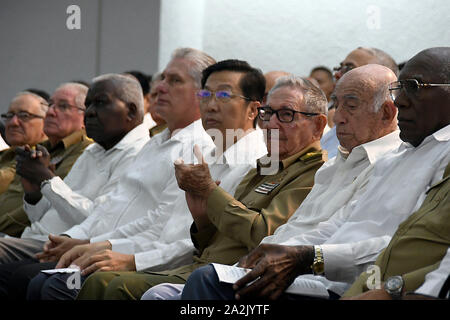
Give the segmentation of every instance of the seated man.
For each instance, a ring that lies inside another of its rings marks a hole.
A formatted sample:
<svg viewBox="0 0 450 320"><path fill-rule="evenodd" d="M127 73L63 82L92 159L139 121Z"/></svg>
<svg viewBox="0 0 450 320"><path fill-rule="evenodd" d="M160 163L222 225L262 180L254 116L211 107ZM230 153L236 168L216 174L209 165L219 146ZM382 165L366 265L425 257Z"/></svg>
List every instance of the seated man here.
<svg viewBox="0 0 450 320"><path fill-rule="evenodd" d="M450 199L449 195L450 185L450 163L446 169L443 179L429 189L426 197L420 209L399 225L389 244L378 257L375 264L379 269L376 273L364 272L344 295L344 297L357 300L362 299L400 299L404 293L417 290L424 282L426 274L438 268L450 245ZM382 284L379 283L376 289L372 280L375 276L379 276L378 281L384 283L384 290ZM448 268L447 275L450 271Z"/></svg>
<svg viewBox="0 0 450 320"><path fill-rule="evenodd" d="M7 283L12 276L18 277L21 272L20 266L38 262L34 255L42 251L42 247L49 234L58 234L83 221L89 213L89 208L105 194L109 192L119 181L121 175L126 171L136 155L149 139L148 130L142 125L143 111L142 93L138 83L133 79L120 75L110 74L95 78L91 87L88 92L85 103L87 107L85 115L86 134L96 142L88 147L77 160L64 181L59 176L54 176L42 162L37 160L24 159L22 164L25 170L19 173L35 186L36 191L28 194L26 189L24 208L32 224L26 228L20 239L6 240L1 244L4 248L9 241L18 247L19 243L35 244L35 250L29 249L23 253L16 249L15 256L10 258L18 261L0 265L0 296L19 297L11 292L6 291ZM9 287L18 291L13 281ZM41 184L45 178L48 182Z"/></svg>
<svg viewBox="0 0 450 320"><path fill-rule="evenodd" d="M10 105L7 113L0 115L6 124L5 131L6 137L12 148L5 150L0 153L0 194L6 191L10 183L14 180L16 163L15 158L15 147L25 145L34 146L38 143L48 139L43 131L44 123L44 119L48 104L44 99L37 95L27 92L21 92L14 97Z"/></svg>
<svg viewBox="0 0 450 320"><path fill-rule="evenodd" d="M241 60L225 60L212 65L203 70L202 89L198 91L203 128L214 138L216 147L210 154L209 168L215 181L219 181L222 188L232 193L248 171L256 165L256 160L267 153L261 129L256 131L253 125L264 90L265 80L261 72ZM104 235L91 239L92 244L74 247L62 257L58 265L64 267L74 264L79 266L85 276L93 271L106 269L120 271L163 270L191 262L193 247L189 232L192 218L187 205L184 193L180 193L170 211L160 213L170 217L159 230L152 226L153 220L145 216ZM56 288L50 282L55 283L60 276L53 276L43 285L47 288ZM41 298L57 297L58 294L39 289L42 294ZM66 286L62 288L58 287L58 292L66 291L75 298L77 293L74 289L69 292ZM94 251L102 245L107 249ZM37 280L33 280L32 288ZM195 168L197 164L189 166ZM40 274L40 278L47 277Z"/></svg>
<svg viewBox="0 0 450 320"><path fill-rule="evenodd" d="M88 88L84 85L73 83L65 83L58 87L52 95L44 121L44 131L49 140L42 144L50 152L50 165L55 169L54 174L63 178L67 175L75 161L92 141L85 136L83 119L85 108L84 101ZM23 208L23 200L24 192L21 182L20 176L16 175L13 181L5 192L0 195L0 231L11 236L20 236L26 226L30 224L27 216ZM3 253L0 253L0 262L5 262L10 260L4 260Z"/></svg>
<svg viewBox="0 0 450 320"><path fill-rule="evenodd" d="M292 215L312 188L314 175L317 170L324 162L324 157L320 149L319 140L326 122L326 98L321 90L302 78L292 76L279 78L269 93L268 104L259 109L260 127L267 130L267 147L271 162L265 157L259 160L257 168L252 170L246 175L237 188L234 197L216 184L209 174L207 166L198 167L194 170L179 163L175 168L179 186L187 193L186 197L194 222L191 227L192 242L198 250L193 257L193 263L174 269L160 272L120 273L95 273L87 279L78 295L78 299L139 299L146 290L155 285L166 282L177 283L184 283L193 270L211 262L232 264L258 244L263 237L272 233ZM280 136L279 143L274 145L271 135Z"/></svg>
<svg viewBox="0 0 450 320"><path fill-rule="evenodd" d="M400 137L404 142L397 151L391 153L376 162L364 191L327 221L322 222L312 230L294 235L280 244L262 244L241 260L239 266L253 269L232 286L217 286L217 281L206 275L207 284L199 284L200 275L188 281L183 298L191 299L196 296L192 292L200 287L205 288L204 294L201 298L224 299L259 297L278 299L297 276L321 282L325 288L339 296L343 294L358 274L374 261L380 252L386 247L398 225L420 207L428 189L442 178L444 170L450 159L450 114L446 107L450 101L450 93L441 85L450 82L450 73L441 70L449 70L450 48L432 48L421 52L410 60L400 74L399 81L389 85L399 113ZM415 78L419 73L423 78L422 82L436 84L430 87L417 85ZM337 96L338 108L353 108L341 97ZM315 276L303 275L314 272Z"/></svg>
<svg viewBox="0 0 450 320"><path fill-rule="evenodd" d="M150 133L150 138L167 128L167 124L166 124L164 119L160 116L156 109L156 105L158 94L157 87L160 80L161 82L161 74L157 72L152 79L150 87L149 100L149 113L152 119L155 123L155 125L149 129Z"/></svg>
<svg viewBox="0 0 450 320"><path fill-rule="evenodd" d="M342 76L347 72L355 68L369 64L377 64L382 65L392 70L397 77L398 73L398 68L394 60L388 54L377 48L368 48L358 47L358 48L349 53L345 59L341 62L339 67L334 68L335 74L336 84ZM325 133L321 139L321 144L323 149L327 150L329 159L336 156L339 143L336 134L336 128L332 127L329 131ZM328 106L329 113L331 114L335 112L335 106L333 104Z"/></svg>
<svg viewBox="0 0 450 320"><path fill-rule="evenodd" d="M367 65L351 71L342 78L337 87L331 99L345 101L343 107L338 108L336 115L340 144L339 153L336 157L326 162L317 172L315 176L313 189L286 224L279 227L272 236L268 236L263 239L263 243L280 243L287 240L292 236L311 230L321 222L327 220L342 207L351 202L358 190L356 186L364 186L376 162L385 155L399 146L401 142L397 128L396 108L388 93L387 86L397 78L390 69L379 65ZM201 291L195 290L199 295ZM195 298L207 298L196 296ZM349 110L350 105L353 109Z"/></svg>

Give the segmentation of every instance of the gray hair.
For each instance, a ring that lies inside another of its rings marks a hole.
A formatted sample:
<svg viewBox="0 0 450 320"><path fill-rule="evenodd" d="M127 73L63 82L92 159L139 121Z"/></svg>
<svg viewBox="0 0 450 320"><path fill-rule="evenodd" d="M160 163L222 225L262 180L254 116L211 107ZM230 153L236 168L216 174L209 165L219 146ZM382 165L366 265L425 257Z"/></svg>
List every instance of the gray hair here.
<svg viewBox="0 0 450 320"><path fill-rule="evenodd" d="M74 82L69 82L61 84L57 87L55 91L59 90L66 87L72 88L77 92L75 98L75 102L76 106L80 108L85 109L85 99L87 95L87 93L89 89L86 85Z"/></svg>
<svg viewBox="0 0 450 320"><path fill-rule="evenodd" d="M172 53L171 58L172 60L177 58L190 60L192 63L191 67L189 68L189 72L192 78L194 79L196 87L199 88L201 87L202 71L209 66L217 62L213 58L205 53L199 50L191 48L178 48Z"/></svg>
<svg viewBox="0 0 450 320"><path fill-rule="evenodd" d="M300 91L303 95L305 102L306 112L327 114L327 99L324 93L321 89L317 87L308 80L304 78L298 76L292 75L284 76L277 79L274 85L268 94L268 98L272 95L274 91L282 87L289 87L296 90Z"/></svg>
<svg viewBox="0 0 450 320"><path fill-rule="evenodd" d="M121 74L117 74L109 73L111 74L106 74L96 77L92 80L93 84L98 82L105 81L110 81L114 85L115 91L115 96L123 102L126 103L133 103L137 108L139 115L144 116L144 101L142 88L140 84L137 79L133 76L125 75Z"/></svg>
<svg viewBox="0 0 450 320"><path fill-rule="evenodd" d="M11 102L17 99L22 96L29 95L33 97L39 101L41 110L42 112L42 114L44 117L48 109L48 103L45 99L38 95L32 92L26 91L22 91L18 93L17 93L11 101Z"/></svg>

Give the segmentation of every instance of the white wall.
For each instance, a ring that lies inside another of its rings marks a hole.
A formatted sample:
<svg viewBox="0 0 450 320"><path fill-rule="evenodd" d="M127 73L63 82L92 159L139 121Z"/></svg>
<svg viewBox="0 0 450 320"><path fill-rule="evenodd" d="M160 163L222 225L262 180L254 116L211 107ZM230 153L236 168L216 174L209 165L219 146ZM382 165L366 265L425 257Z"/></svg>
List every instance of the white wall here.
<svg viewBox="0 0 450 320"><path fill-rule="evenodd" d="M111 72L123 72L134 68L149 73L156 72L158 68L159 26L160 7L159 0L42 0L0 0L0 112L6 111L12 98L18 92L31 87L45 90L50 93L61 83L72 80L82 80L89 81L96 75ZM67 7L73 3L81 8L81 30L67 30L66 21L70 15L66 13Z"/></svg>
<svg viewBox="0 0 450 320"><path fill-rule="evenodd" d="M359 46L377 47L391 54L398 63L406 60L423 49L435 46L450 46L450 0L360 0L356 1L344 0L211 0L204 1L163 0L161 15L159 68L163 68L169 59L170 51L179 46L191 46L203 50L218 60L233 58L245 59L265 72L270 70L281 69L293 72L300 75L307 75L313 66L325 65L331 68L339 64L350 51Z"/></svg>

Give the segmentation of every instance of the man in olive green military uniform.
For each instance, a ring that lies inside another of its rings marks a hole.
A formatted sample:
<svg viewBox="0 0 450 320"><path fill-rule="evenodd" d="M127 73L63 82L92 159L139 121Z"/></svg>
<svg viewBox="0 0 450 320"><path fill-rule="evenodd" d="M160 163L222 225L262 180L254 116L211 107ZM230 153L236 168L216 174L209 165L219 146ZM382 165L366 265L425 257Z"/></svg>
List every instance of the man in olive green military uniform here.
<svg viewBox="0 0 450 320"><path fill-rule="evenodd" d="M42 145L47 149L50 155L50 164L54 169L54 173L49 171L48 174L57 175L64 178L70 170L75 161L92 141L85 134L84 129L84 101L88 88L83 85L75 83L66 83L57 88L51 98L50 104L44 120L44 131L48 138ZM22 185L20 176L16 175L6 191L0 195L0 232L5 233L11 236L20 236L26 226L30 224L27 216L23 208L23 203L24 189Z"/></svg>
<svg viewBox="0 0 450 320"><path fill-rule="evenodd" d="M380 254L375 263L380 271L378 280L387 285L385 289L383 284L378 288L373 289L376 274L364 272L353 284L351 288L345 293L343 297L353 297L350 299L385 299L400 298L404 293L414 291L424 282L426 274L438 268L450 245L450 191L450 163L446 168L443 179L434 185L427 191L427 195L421 207L398 227L387 248ZM393 288L390 282L395 283L396 287L396 293L392 292Z"/></svg>
<svg viewBox="0 0 450 320"><path fill-rule="evenodd" d="M47 102L41 97L30 92L20 92L12 99L7 113L0 115L5 123L5 135L11 147L5 150L0 153L0 194L6 191L11 182L14 180L16 163L15 158L15 148L26 144L33 146L47 139L43 130L44 126L44 119L47 108Z"/></svg>
<svg viewBox="0 0 450 320"><path fill-rule="evenodd" d="M193 257L194 263L172 270L160 272L96 272L87 279L80 292L77 299L139 299L146 290L160 283L183 283L195 269L211 262L233 264L259 244L262 238L273 233L277 227L286 222L298 207L313 187L315 173L327 158L320 149L319 141L326 123L326 98L322 91L303 79L292 76L280 78L269 94L268 104L259 109L260 128L267 129L267 146L271 164L264 157L258 161L258 166L247 174L239 185L233 197L218 186L211 178L206 164L192 165L179 164L175 165L177 180L180 188L186 191L186 197L194 222L191 227L191 238L198 252ZM280 134L275 144L271 138L275 131ZM272 171L272 175L267 175L267 171ZM201 159L201 154L196 153L197 157Z"/></svg>

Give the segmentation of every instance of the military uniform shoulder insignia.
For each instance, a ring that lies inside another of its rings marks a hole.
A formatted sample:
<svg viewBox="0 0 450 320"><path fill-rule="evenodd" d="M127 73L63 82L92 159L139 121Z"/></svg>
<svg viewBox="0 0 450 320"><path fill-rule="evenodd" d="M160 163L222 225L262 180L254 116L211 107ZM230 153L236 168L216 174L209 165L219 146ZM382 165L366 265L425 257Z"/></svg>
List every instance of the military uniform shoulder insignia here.
<svg viewBox="0 0 450 320"><path fill-rule="evenodd" d="M322 158L322 153L320 152L309 152L305 154L299 159L303 162L308 163L309 163Z"/></svg>
<svg viewBox="0 0 450 320"><path fill-rule="evenodd" d="M280 185L279 183L271 182L265 182L258 186L255 190L255 192L263 194L268 194L272 191L278 186Z"/></svg>

